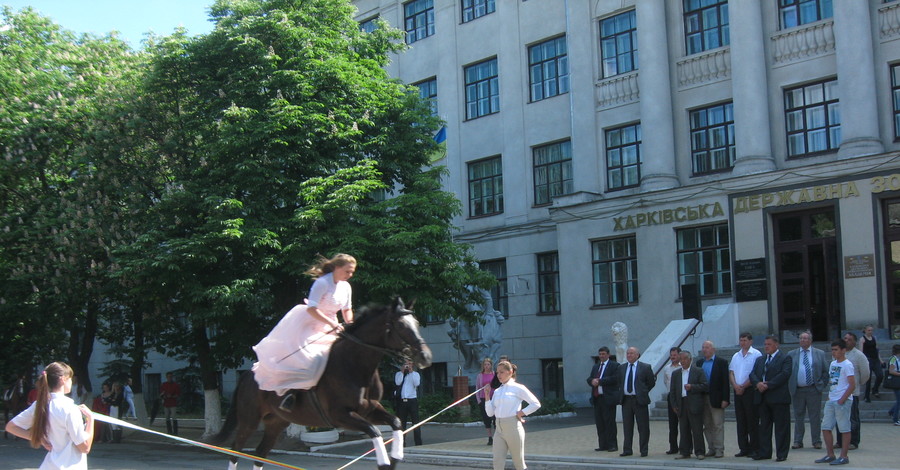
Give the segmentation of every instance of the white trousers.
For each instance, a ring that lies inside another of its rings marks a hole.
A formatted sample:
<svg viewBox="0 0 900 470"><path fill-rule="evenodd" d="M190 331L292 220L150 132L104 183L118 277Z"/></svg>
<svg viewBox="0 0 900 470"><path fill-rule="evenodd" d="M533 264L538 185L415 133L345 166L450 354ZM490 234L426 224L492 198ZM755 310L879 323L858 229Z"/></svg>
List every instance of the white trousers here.
<svg viewBox="0 0 900 470"><path fill-rule="evenodd" d="M514 465L517 470L526 470L524 458L524 446L525 432L522 423L514 416L507 418L496 418L496 429L493 439L493 466L494 470L504 470L507 453L511 456Z"/></svg>

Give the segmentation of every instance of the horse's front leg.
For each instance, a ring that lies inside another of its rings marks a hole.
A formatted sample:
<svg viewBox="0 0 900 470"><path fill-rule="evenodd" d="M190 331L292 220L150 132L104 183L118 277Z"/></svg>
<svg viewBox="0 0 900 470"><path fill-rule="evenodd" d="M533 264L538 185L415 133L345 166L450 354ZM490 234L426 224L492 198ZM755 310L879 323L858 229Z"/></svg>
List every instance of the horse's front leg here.
<svg viewBox="0 0 900 470"><path fill-rule="evenodd" d="M403 459L403 435L399 428L399 421L398 419L395 427L392 423L393 435L393 442L391 451L389 457L381 431L371 422L364 418L356 412L353 411L335 420L335 424L346 429L361 431L365 433L371 439L376 456L376 460L379 470L387 470L395 468L396 462ZM377 410L373 410L373 414L376 414Z"/></svg>
<svg viewBox="0 0 900 470"><path fill-rule="evenodd" d="M390 425L392 429L392 434L393 438L391 452L391 456L399 460L403 459L404 434L402 431L403 424L398 417L386 411L379 402L374 402L372 411L370 417L371 422L375 424L383 424Z"/></svg>

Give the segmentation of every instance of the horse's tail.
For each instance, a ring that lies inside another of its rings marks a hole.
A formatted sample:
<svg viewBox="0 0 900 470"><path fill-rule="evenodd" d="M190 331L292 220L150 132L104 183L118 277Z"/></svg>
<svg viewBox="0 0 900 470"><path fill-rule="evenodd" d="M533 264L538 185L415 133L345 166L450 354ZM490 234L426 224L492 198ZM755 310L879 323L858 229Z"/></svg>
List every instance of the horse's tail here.
<svg viewBox="0 0 900 470"><path fill-rule="evenodd" d="M246 371L239 377L238 383L233 393L231 405L225 422L219 432L210 439L210 443L215 444L221 444L230 437L237 425L237 408L239 404L238 397L242 382L249 377L253 381L252 372Z"/></svg>

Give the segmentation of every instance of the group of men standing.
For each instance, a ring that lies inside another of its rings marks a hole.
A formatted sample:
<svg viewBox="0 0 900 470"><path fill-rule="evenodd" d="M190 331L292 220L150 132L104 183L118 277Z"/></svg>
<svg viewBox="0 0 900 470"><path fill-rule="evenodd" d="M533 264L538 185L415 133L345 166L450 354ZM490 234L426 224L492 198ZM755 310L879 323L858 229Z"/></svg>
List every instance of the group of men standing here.
<svg viewBox="0 0 900 470"><path fill-rule="evenodd" d="M822 395L830 385L833 392L837 386L841 372L834 364L845 360L853 365L851 388L843 399L835 395L835 401L850 412L849 429L843 429L841 417L837 417L837 445L849 437L848 449L855 449L860 442L858 398L869 377L868 360L856 347L856 334L848 333L832 348L835 361L823 351L812 347L812 334L804 331L799 338L800 347L789 352L781 351L778 337L770 334L765 339L762 353L752 346L753 340L751 333L742 333L739 340L740 348L729 361L716 355L716 346L710 340L703 343L700 357L695 360L690 352L675 348L670 349L670 361L662 371L668 389L669 427L669 454L677 454L676 459L724 457L724 411L734 402L738 450L734 457L748 457L756 460L775 459L780 462L786 460L790 449L803 448L806 419L810 422L811 446L822 448ZM632 346L626 353L627 362L620 364L610 358L609 349L602 346L598 351L598 360L587 379L590 386L598 438L597 451L618 452L616 406L622 406L623 446L620 456L633 455L633 432L636 424L640 438L639 449L642 458L648 455L650 390L655 386L656 378L649 364L639 362L640 351ZM835 416L829 416L826 406L826 424L835 425ZM830 442L825 443L832 461L836 460ZM792 440L790 427L792 413L795 425ZM830 429L826 429L826 439L830 441Z"/></svg>

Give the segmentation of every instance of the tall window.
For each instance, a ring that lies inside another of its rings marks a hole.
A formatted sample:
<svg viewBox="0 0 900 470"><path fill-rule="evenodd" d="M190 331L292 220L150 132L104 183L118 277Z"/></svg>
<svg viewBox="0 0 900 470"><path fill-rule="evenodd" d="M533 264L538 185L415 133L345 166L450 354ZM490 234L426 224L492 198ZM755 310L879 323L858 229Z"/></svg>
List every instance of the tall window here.
<svg viewBox="0 0 900 470"><path fill-rule="evenodd" d="M679 285L697 284L700 296L711 296L731 293L731 275L728 224L715 225L677 230L677 251L679 275Z"/></svg>
<svg viewBox="0 0 900 470"><path fill-rule="evenodd" d="M730 44L728 4L727 0L683 0L686 44L687 55L694 54Z"/></svg>
<svg viewBox="0 0 900 470"><path fill-rule="evenodd" d="M406 37L406 43L411 44L434 34L435 30L434 25L434 15L433 0L414 0L404 4L404 14Z"/></svg>
<svg viewBox="0 0 900 470"><path fill-rule="evenodd" d="M550 204L552 197L572 193L574 189L572 170L572 162L571 141L565 141L533 148L534 160L534 175L535 205Z"/></svg>
<svg viewBox="0 0 900 470"><path fill-rule="evenodd" d="M893 116L895 139L900 139L900 64L891 65L891 85L893 108Z"/></svg>
<svg viewBox="0 0 900 470"><path fill-rule="evenodd" d="M640 167L642 159L640 151L641 143L641 127L639 123L606 131L606 155L608 186L608 190L614 190L637 186L640 182Z"/></svg>
<svg viewBox="0 0 900 470"><path fill-rule="evenodd" d="M730 170L734 166L735 155L733 103L726 103L696 110L690 112L692 158L694 175L700 175Z"/></svg>
<svg viewBox="0 0 900 470"><path fill-rule="evenodd" d="M449 389L448 383L447 362L434 362L428 367L419 371L421 379L419 392L425 395L444 393ZM391 384L395 384L392 380Z"/></svg>
<svg viewBox="0 0 900 470"><path fill-rule="evenodd" d="M462 18L464 23L494 12L495 10L495 0L462 0Z"/></svg>
<svg viewBox="0 0 900 470"><path fill-rule="evenodd" d="M471 217L498 214L503 212L503 189L501 156L468 163L469 201L469 213Z"/></svg>
<svg viewBox="0 0 900 470"><path fill-rule="evenodd" d="M538 271L539 313L560 313L560 304L559 267L558 252L537 255Z"/></svg>
<svg viewBox="0 0 900 470"><path fill-rule="evenodd" d="M553 359L541 359L543 399L561 399L565 398L564 388L563 365L562 359L557 358Z"/></svg>
<svg viewBox="0 0 900 470"><path fill-rule="evenodd" d="M483 62L466 67L464 72L465 78L466 108L466 118L471 119L498 112L499 108L499 87L497 58L494 58Z"/></svg>
<svg viewBox="0 0 900 470"><path fill-rule="evenodd" d="M833 0L779 0L779 11L782 29L790 28L801 25L818 21L833 16Z"/></svg>
<svg viewBox="0 0 900 470"><path fill-rule="evenodd" d="M638 51L635 10L600 20L600 34L603 74L604 78L633 71L638 69Z"/></svg>
<svg viewBox="0 0 900 470"><path fill-rule="evenodd" d="M566 38L563 36L529 47L529 70L531 97L532 102L569 92L569 71L567 53Z"/></svg>
<svg viewBox="0 0 900 470"><path fill-rule="evenodd" d="M363 32L370 33L376 30L378 25L376 20L380 17L377 16L364 20L359 23L360 29Z"/></svg>
<svg viewBox="0 0 900 470"><path fill-rule="evenodd" d="M494 309L499 311L503 314L504 318L509 318L507 272L507 268L505 259L499 260L483 261L479 264L481 269L490 273L497 279L498 283L493 287L489 291L491 295Z"/></svg>
<svg viewBox="0 0 900 470"><path fill-rule="evenodd" d="M432 78L416 84L419 89L419 93L420 97L428 101L432 111L432 115L436 116L438 114L437 91L437 82L436 78Z"/></svg>
<svg viewBox="0 0 900 470"><path fill-rule="evenodd" d="M592 241L593 295L595 305L605 306L627 304L634 304L638 302L638 279L636 239L633 235L629 237Z"/></svg>
<svg viewBox="0 0 900 470"><path fill-rule="evenodd" d="M838 95L837 80L826 81L785 90L785 105L787 136L787 148L789 157L816 153L838 148L841 142L841 122Z"/></svg>

